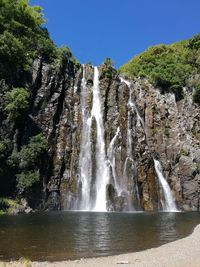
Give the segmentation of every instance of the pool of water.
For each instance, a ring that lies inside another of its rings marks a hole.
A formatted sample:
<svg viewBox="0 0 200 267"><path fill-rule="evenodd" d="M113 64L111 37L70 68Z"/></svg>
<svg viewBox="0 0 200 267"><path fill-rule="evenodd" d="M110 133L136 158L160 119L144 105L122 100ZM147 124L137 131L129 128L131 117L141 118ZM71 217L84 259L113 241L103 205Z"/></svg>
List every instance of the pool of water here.
<svg viewBox="0 0 200 267"><path fill-rule="evenodd" d="M186 236L191 233L196 225L200 223L200 212L178 213L117 213L73 212L58 212L54 213L43 213L12 216L0 216L0 260L6 260L17 259L21 257L26 257L32 260L43 261L55 261L71 259L79 259L85 257L105 256L138 251L159 246L165 243L173 241Z"/></svg>

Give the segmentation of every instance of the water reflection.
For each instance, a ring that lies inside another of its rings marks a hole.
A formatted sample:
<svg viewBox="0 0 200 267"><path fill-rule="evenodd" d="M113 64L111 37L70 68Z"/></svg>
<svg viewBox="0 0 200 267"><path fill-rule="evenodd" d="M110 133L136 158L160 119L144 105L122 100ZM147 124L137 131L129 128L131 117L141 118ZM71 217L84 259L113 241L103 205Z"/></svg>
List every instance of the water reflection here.
<svg viewBox="0 0 200 267"><path fill-rule="evenodd" d="M110 233L110 223L108 214L104 213L96 213L95 217L93 213L86 213L88 214L81 213L81 215L79 218L78 222L77 227L74 234L75 239L75 243L74 247L76 251L83 251L87 249L88 251L88 255L91 253L99 252L104 255L104 251L108 251L111 244Z"/></svg>
<svg viewBox="0 0 200 267"><path fill-rule="evenodd" d="M115 254L124 253L142 250L160 245L170 241L173 241L190 233L195 225L200 223L200 213L196 212L190 213L100 213L75 212L64 212L60 213L52 213L14 216L4 216L0 217L0 258L5 259L11 259L22 257L27 257L33 260L56 260L75 259L85 257L90 257Z"/></svg>
<svg viewBox="0 0 200 267"><path fill-rule="evenodd" d="M178 213L172 212L164 212L166 213L161 213L159 214L159 218L160 219L156 220L157 229L159 234L159 240L165 242L171 241L173 237L174 239L178 238L177 228L176 221L176 214Z"/></svg>

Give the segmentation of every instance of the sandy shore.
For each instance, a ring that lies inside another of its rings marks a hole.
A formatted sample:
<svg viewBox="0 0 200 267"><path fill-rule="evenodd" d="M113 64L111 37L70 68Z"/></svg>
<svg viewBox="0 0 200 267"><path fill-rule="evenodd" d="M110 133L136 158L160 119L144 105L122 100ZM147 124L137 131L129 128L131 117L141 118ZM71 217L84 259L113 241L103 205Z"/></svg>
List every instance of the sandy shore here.
<svg viewBox="0 0 200 267"><path fill-rule="evenodd" d="M147 267L200 267L200 225L198 225L190 236L161 246L157 248L154 248L139 252L99 258L83 259L74 261L52 262L54 263L44 262L34 262L30 263L28 262L22 263L16 262L6 263L0 262L0 266L9 267L7 266L12 266L20 267L18 266L35 267L66 267L102 267L113 266L118 267L122 266Z"/></svg>

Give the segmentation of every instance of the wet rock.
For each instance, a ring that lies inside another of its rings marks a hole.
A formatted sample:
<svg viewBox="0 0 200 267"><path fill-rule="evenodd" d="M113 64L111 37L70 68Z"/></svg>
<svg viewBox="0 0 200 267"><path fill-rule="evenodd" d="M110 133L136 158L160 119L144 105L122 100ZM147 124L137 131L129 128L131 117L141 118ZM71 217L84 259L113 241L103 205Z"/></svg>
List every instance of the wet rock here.
<svg viewBox="0 0 200 267"><path fill-rule="evenodd" d="M109 69L110 73L105 75L104 68L99 66L101 108L103 116L104 128L105 149L107 155L109 146L119 127L119 133L116 138L113 151L115 161L114 171L110 168L110 180L107 186L108 209L121 211L131 208L151 211L159 209L161 197L159 191L158 183L153 164L153 158L159 159L163 168L163 173L169 185L179 207L184 210L200 210L200 114L199 107L192 102L192 91L185 87L185 98L177 102L173 93L162 94L146 80L138 79L131 81L130 86L121 81L117 73L113 68ZM85 114L90 115L93 97L92 93L94 72L93 67L85 64L86 90L84 97L82 95L83 66L75 67L70 61L64 68L57 71L48 63L40 58L34 61L31 81L27 86L31 93L31 101L28 119L20 131L7 121L4 112L6 102L5 93L9 88L4 81L0 81L1 90L0 95L0 135L4 138L9 137L12 141L10 148L10 153L26 143L29 137L39 132L43 132L49 142L49 149L41 170L43 182L38 195L42 198L39 204L44 203L47 210L75 209L80 201L82 184L80 180L80 148L83 123L82 119L83 105ZM95 198L96 194L95 182L96 172L95 162L97 133L95 120L93 118L91 131L92 169L92 177L90 194L91 200ZM124 193L118 192L120 187ZM84 99L83 104L80 99Z"/></svg>

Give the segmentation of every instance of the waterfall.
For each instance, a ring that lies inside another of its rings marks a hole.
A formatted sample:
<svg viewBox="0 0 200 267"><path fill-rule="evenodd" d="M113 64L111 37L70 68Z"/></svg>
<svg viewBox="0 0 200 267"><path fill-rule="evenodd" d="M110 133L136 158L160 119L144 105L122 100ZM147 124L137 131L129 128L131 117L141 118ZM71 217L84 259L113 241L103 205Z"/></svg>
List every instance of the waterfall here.
<svg viewBox="0 0 200 267"><path fill-rule="evenodd" d="M82 121L81 142L80 148L79 163L80 174L81 188L81 197L79 209L84 210L91 210L90 192L90 188L92 176L91 172L92 172L91 148L91 142L90 138L91 134L91 124L92 118L88 114L86 107L86 103L87 91L85 75L85 67L83 64L83 76L81 86L82 90L81 91L81 111Z"/></svg>
<svg viewBox="0 0 200 267"><path fill-rule="evenodd" d="M117 180L117 177L115 167L116 167L115 162L115 154L114 156L115 143L120 131L120 128L118 127L115 135L111 141L108 149L108 158L112 171L113 178L114 180L115 188L117 192L118 196L119 195L121 191L120 186Z"/></svg>
<svg viewBox="0 0 200 267"><path fill-rule="evenodd" d="M105 149L104 132L103 118L101 110L100 94L99 87L99 72L97 67L95 67L94 70L93 94L93 98L92 115L96 121L97 131L96 152L96 185L95 183L96 189L96 199L93 211L106 211L106 187L109 182L109 171L107 162L106 157Z"/></svg>
<svg viewBox="0 0 200 267"><path fill-rule="evenodd" d="M120 78L121 82L125 83L129 89L129 93L130 91L129 96L128 105L132 111L135 111L137 116L137 123L136 125L137 127L142 126L146 134L145 125L143 119L142 119L136 106L132 99L131 88L131 82L128 81L121 77Z"/></svg>
<svg viewBox="0 0 200 267"><path fill-rule="evenodd" d="M135 178L136 174L135 163L132 156L133 153L132 148L132 126L131 119L132 119L131 115L135 110L135 112L137 116L137 120L136 127L142 126L144 130L145 129L144 122L141 117L137 109L135 104L132 99L131 84L130 82L121 77L120 78L121 82L125 83L127 86L129 90L129 94L128 107L128 112L127 131L127 142L126 149L127 153L126 158L124 165L123 175L124 177L123 189L128 193L128 208L129 210L133 209L128 191L127 184L128 186L127 168L128 162L131 162L131 167L135 181L135 191L137 203L138 208L140 205L140 198L137 179L136 176Z"/></svg>
<svg viewBox="0 0 200 267"><path fill-rule="evenodd" d="M94 68L93 91L93 96L92 109L90 113L87 109L86 101L88 92L87 91L86 81L85 74L85 68L83 65L83 76L81 86L81 109L82 123L81 140L79 160L79 164L81 187L81 197L79 201L79 209L82 210L106 211L106 188L109 181L109 174L108 163L106 158L104 136L104 128L102 115L101 108L100 93L99 88L99 72L97 67ZM96 125L96 149L95 147L96 154L94 159L96 168L95 173L96 174L92 173L92 142L91 138L92 128L92 122L94 118ZM95 181L95 196L91 197L92 181Z"/></svg>
<svg viewBox="0 0 200 267"><path fill-rule="evenodd" d="M87 86L86 77L86 68L83 64L83 75L81 83L81 100L80 100L82 124L80 151L79 157L78 202L77 206L79 210L96 211L107 211L107 187L110 182L110 171L111 169L113 185L115 192L112 201L117 209L121 204L123 199L123 209L131 211L130 210L140 209L140 196L138 188L137 172L133 155L133 140L132 133L133 129L132 117L134 113L137 116L136 127L142 127L145 133L145 125L132 98L132 90L130 82L122 78L120 78L122 82L126 84L129 90L129 97L127 105L127 126L126 157L122 169L122 177L118 177L116 170L115 147L121 129L117 127L116 132L111 140L106 154L106 150L104 136L104 124L103 119L101 97L99 85L99 72L97 67L94 67L93 87L91 88ZM158 160L154 160L155 169L160 183L163 195L163 200L161 200L162 207L164 211L178 211L169 186L162 173L162 168ZM87 103L91 92L92 94L92 103ZM91 139L95 133L95 141Z"/></svg>
<svg viewBox="0 0 200 267"><path fill-rule="evenodd" d="M178 211L176 206L175 201L172 195L171 190L168 183L167 182L162 173L162 167L159 161L154 159L154 164L156 173L160 184L163 192L164 197L164 201L161 201L162 207L164 212L165 211L169 211L171 212Z"/></svg>

